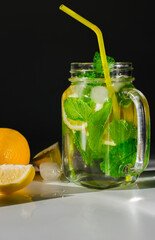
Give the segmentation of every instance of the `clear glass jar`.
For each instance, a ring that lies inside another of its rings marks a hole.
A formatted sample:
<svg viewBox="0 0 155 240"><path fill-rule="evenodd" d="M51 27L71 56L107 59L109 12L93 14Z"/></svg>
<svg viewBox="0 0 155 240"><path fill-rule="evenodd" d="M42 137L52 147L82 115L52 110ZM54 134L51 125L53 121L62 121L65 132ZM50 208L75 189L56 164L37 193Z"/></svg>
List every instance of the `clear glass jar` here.
<svg viewBox="0 0 155 240"><path fill-rule="evenodd" d="M62 96L62 133L63 155L63 169L65 176L71 181L89 187L102 189L117 186L134 182L147 165L149 160L150 140L150 117L148 104L146 99L143 94L134 87L133 82L132 69L133 71L132 63L120 62L109 65L111 81L113 89L112 95L106 85L103 71L98 68L94 68L93 63L71 63L71 78L68 80L72 83Z"/></svg>

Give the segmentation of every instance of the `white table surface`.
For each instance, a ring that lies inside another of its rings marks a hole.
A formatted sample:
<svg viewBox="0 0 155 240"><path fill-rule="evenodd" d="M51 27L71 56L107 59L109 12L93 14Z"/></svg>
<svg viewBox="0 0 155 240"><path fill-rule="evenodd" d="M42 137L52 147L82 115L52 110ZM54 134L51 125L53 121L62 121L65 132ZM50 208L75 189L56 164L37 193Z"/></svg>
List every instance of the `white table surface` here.
<svg viewBox="0 0 155 240"><path fill-rule="evenodd" d="M62 239L69 240L103 240L116 239L134 240L132 239L141 240L145 239L150 240L155 239L155 171L148 171L143 174L136 184L123 188L119 188L106 190L92 190L69 183L65 182L61 182L45 183L38 177L26 188L13 194L10 196L0 195L0 240L29 240L42 240L58 240Z"/></svg>

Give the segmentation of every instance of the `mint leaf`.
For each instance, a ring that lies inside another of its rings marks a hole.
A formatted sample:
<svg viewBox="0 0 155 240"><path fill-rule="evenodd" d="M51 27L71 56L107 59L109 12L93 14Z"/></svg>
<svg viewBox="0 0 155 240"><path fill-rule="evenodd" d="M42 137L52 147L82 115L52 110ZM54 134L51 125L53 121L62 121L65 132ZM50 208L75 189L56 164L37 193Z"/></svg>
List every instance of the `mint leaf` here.
<svg viewBox="0 0 155 240"><path fill-rule="evenodd" d="M102 63L101 59L100 54L99 52L95 52L95 54L93 60L93 68L87 69L87 71L81 72L77 72L76 75L78 78L85 78L89 79L100 78L104 77L104 73L102 65ZM113 66L115 62L114 58L107 56L107 60L109 69L111 69ZM72 84L77 84L75 83L74 83Z"/></svg>
<svg viewBox="0 0 155 240"><path fill-rule="evenodd" d="M123 90L127 89L125 88L132 89L133 89L133 87L132 83L129 83L127 84L120 89L119 92L116 93L117 99L120 106L124 108L128 108L130 105L132 101L132 100L124 95Z"/></svg>
<svg viewBox="0 0 155 240"><path fill-rule="evenodd" d="M103 141L103 136L105 127L108 120L110 116L112 108L112 99L110 98L109 100L105 101L105 102L102 108L98 111L97 111L91 115L88 121L88 128L89 134L88 139L89 145L92 150L92 151L96 152L100 152L102 151Z"/></svg>
<svg viewBox="0 0 155 240"><path fill-rule="evenodd" d="M91 79L96 77L96 75L90 68L90 72L85 72L87 73L82 72L84 73L80 72L82 73L77 73L77 77L80 78L84 78L82 77L87 78L91 78ZM91 73L91 71L92 71L92 72Z"/></svg>
<svg viewBox="0 0 155 240"><path fill-rule="evenodd" d="M83 102L81 99L72 97L68 97L64 102L64 109L67 116L69 118L73 120L87 121L92 112L91 108L89 107L87 103Z"/></svg>
<svg viewBox="0 0 155 240"><path fill-rule="evenodd" d="M105 155L104 160L100 165L101 170L108 175L112 177L124 177L125 175L123 171L125 166L128 164L132 164L134 166L136 160L137 148L137 140L131 138L126 141L127 142L122 143L119 145L112 147L111 147L110 151L107 147L107 152Z"/></svg>
<svg viewBox="0 0 155 240"><path fill-rule="evenodd" d="M107 128L107 129L112 140L117 144L119 144L128 140L130 137L135 138L137 137L137 129L135 125L131 122L129 122L125 120L119 119L121 120L114 120L111 122L109 124Z"/></svg>
<svg viewBox="0 0 155 240"><path fill-rule="evenodd" d="M76 131L74 134L74 142L78 151L81 153L82 157L86 164L92 165L92 160L93 160L91 156L91 151L88 144L87 138L88 137L79 131Z"/></svg>
<svg viewBox="0 0 155 240"><path fill-rule="evenodd" d="M92 166L96 165L95 163L96 161L98 166L98 160L103 161L103 151L99 153L93 152L90 148L88 141L88 137L86 135L79 131L75 131L77 132L74 132L74 142L78 151L81 153L82 157L86 164L88 164Z"/></svg>
<svg viewBox="0 0 155 240"><path fill-rule="evenodd" d="M91 107L96 105L96 104L91 98L91 91L94 85L90 84L92 85L88 84L87 84L82 93L81 100L85 102Z"/></svg>
<svg viewBox="0 0 155 240"><path fill-rule="evenodd" d="M104 77L103 69L100 53L98 52L96 52L94 56L93 62L93 66L97 73L97 77ZM115 62L114 58L107 56L107 60L109 69L111 69Z"/></svg>
<svg viewBox="0 0 155 240"><path fill-rule="evenodd" d="M86 157L85 146L82 146L82 137L84 136L82 136L80 131L76 131L74 134L74 142L78 151L80 152L84 160L86 160Z"/></svg>

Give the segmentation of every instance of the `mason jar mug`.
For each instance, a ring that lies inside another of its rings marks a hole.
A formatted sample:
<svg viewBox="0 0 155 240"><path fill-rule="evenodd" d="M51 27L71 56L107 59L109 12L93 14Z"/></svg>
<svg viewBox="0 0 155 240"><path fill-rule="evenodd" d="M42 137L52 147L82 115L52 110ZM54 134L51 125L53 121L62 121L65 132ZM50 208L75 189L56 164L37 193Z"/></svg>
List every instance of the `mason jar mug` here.
<svg viewBox="0 0 155 240"><path fill-rule="evenodd" d="M71 76L69 80L71 83L62 96L62 140L63 170L66 177L72 182L88 187L101 189L118 186L122 184L126 184L134 182L147 165L149 160L150 140L150 117L148 104L146 99L142 93L134 87L133 83L134 79L132 75L132 63L120 62L110 65L110 75L111 81L109 85L106 83L103 71L94 68L93 63L71 63Z"/></svg>

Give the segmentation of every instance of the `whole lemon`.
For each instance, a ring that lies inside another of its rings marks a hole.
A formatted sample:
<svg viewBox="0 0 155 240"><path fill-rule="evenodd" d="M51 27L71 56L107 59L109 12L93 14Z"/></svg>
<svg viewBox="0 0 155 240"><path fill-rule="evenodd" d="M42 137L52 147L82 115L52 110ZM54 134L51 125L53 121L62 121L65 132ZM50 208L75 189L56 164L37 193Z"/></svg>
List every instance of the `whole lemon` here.
<svg viewBox="0 0 155 240"><path fill-rule="evenodd" d="M26 139L22 134L17 131L13 129L5 128L0 128L0 165L5 164L12 164L25 165L29 164L30 160L30 150L29 145Z"/></svg>

